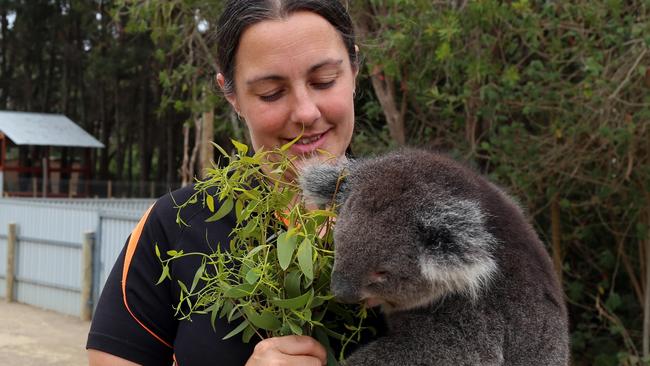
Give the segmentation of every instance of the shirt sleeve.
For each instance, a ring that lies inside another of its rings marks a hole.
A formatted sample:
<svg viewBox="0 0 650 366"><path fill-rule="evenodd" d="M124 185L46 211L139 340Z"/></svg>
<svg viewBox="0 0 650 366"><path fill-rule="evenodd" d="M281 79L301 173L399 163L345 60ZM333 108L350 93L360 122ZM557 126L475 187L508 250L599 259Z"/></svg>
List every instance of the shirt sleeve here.
<svg viewBox="0 0 650 366"><path fill-rule="evenodd" d="M145 214L128 239L113 268L102 291L91 325L86 348L98 350L144 365L171 365L173 361L173 344L178 321L174 318L169 280L155 285L162 271L162 266L155 253L155 245L159 246L161 252L165 253L170 242L166 236L167 232L160 218L161 214L157 208L159 202Z"/></svg>

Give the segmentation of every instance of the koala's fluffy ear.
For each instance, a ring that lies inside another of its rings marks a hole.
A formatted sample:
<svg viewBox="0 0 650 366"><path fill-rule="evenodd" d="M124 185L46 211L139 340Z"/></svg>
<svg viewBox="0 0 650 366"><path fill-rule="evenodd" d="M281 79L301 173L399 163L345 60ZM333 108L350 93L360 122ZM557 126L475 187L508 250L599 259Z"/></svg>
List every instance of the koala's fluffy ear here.
<svg viewBox="0 0 650 366"><path fill-rule="evenodd" d="M347 175L350 167L350 161L333 163L321 162L317 162L306 165L301 170L299 182L306 200L321 206L334 202L341 204L345 200L348 181Z"/></svg>

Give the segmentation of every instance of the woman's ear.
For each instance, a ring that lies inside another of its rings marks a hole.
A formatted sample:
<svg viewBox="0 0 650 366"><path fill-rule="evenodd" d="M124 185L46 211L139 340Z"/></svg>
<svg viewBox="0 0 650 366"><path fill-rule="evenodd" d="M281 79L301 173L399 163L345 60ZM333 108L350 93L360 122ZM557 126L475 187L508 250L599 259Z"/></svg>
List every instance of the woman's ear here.
<svg viewBox="0 0 650 366"><path fill-rule="evenodd" d="M232 106L238 115L239 113L240 115L240 110L237 102L236 95L232 92L226 92L225 87L225 78L223 74L222 73L218 73L216 77L216 81L218 85L224 94L227 100Z"/></svg>
<svg viewBox="0 0 650 366"><path fill-rule="evenodd" d="M354 70L354 74L355 88L356 86L356 80L359 73L359 71L361 63L359 57L359 46L355 44L354 47L355 51L355 55L356 65L353 65Z"/></svg>

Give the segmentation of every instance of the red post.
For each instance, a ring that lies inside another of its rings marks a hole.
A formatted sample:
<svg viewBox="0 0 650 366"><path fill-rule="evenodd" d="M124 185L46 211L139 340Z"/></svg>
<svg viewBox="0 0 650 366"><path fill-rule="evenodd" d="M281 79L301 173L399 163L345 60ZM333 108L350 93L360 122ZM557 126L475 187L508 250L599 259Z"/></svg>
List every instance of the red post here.
<svg viewBox="0 0 650 366"><path fill-rule="evenodd" d="M6 143L4 134L0 131L0 170L4 170L5 161L6 157Z"/></svg>

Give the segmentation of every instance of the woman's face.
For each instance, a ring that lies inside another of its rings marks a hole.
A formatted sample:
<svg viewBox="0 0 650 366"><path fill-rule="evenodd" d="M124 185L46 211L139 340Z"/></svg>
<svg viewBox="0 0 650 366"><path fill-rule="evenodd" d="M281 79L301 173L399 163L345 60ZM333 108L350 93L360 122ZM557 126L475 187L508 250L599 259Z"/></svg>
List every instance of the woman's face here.
<svg viewBox="0 0 650 366"><path fill-rule="evenodd" d="M236 91L226 97L245 121L255 150L274 148L303 135L289 150L292 155L303 157L317 156L317 149L336 156L343 156L351 140L354 124L354 110L353 97L357 69L351 65L349 57L340 35L330 23L318 15L310 12L297 12L282 20L268 20L254 24L243 32L236 55L234 79ZM218 82L223 87L223 76L219 75Z"/></svg>

